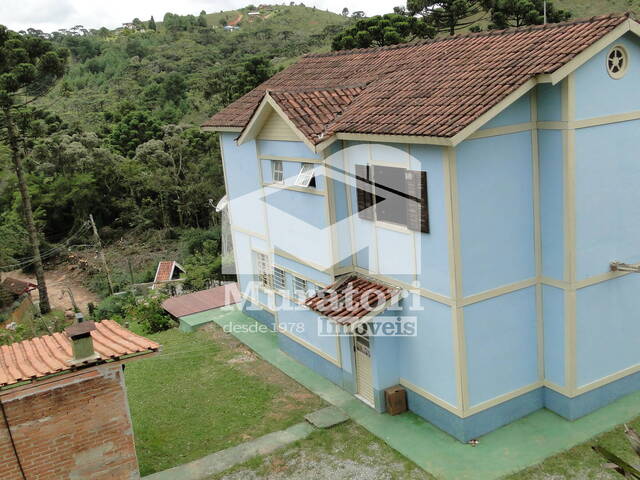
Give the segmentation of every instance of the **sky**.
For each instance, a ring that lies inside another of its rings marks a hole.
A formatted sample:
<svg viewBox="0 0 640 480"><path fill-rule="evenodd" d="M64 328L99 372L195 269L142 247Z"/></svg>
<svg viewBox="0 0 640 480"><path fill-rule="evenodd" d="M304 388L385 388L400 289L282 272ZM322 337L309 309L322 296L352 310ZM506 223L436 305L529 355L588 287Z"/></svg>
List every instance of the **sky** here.
<svg viewBox="0 0 640 480"><path fill-rule="evenodd" d="M0 0L0 23L15 31L24 30L30 27L49 32L82 24L86 28L114 28L137 17L146 21L152 14L156 20L161 20L166 12L182 14L197 14L204 9L208 13L239 8L251 4L250 0L101 0ZM395 5L404 4L404 0L296 0L296 4L302 1L308 6L315 6L320 9L326 9L338 13L346 6L351 11L363 10L367 15L389 13ZM256 0L253 4L272 3L265 0Z"/></svg>

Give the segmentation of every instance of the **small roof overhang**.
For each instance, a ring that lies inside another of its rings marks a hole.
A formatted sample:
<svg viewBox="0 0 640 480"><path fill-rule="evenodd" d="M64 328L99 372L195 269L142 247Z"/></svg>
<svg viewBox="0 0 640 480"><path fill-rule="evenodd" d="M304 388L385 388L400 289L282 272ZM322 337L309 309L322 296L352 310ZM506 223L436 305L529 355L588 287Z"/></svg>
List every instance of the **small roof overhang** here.
<svg viewBox="0 0 640 480"><path fill-rule="evenodd" d="M335 283L318 292L312 297L305 301L304 305L341 326L346 327L349 331L353 331L360 325L367 323L390 307L398 303L404 294L403 290L397 287L377 282L360 275L349 274L342 277Z"/></svg>

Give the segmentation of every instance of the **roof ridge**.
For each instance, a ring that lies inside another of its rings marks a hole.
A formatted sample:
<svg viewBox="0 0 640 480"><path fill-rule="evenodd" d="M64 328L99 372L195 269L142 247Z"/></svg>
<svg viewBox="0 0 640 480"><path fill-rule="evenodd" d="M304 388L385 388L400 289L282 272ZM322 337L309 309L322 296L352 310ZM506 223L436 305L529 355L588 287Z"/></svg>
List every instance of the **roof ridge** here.
<svg viewBox="0 0 640 480"><path fill-rule="evenodd" d="M273 94L272 93L278 94L293 93L303 93L325 91L329 91L342 89L357 88L365 89L369 85L365 82L361 82L356 84L348 84L336 86L328 87L309 87L294 89L296 88L266 88L265 93Z"/></svg>
<svg viewBox="0 0 640 480"><path fill-rule="evenodd" d="M588 23L594 23L605 20L617 18L621 20L626 19L636 20L632 12L628 11L622 14L611 13L603 15L588 17L556 23L549 23L542 25L531 25L498 30L490 30L482 32L459 34L450 36L428 39L424 39L416 42L374 47L360 48L319 53L306 54L301 58L317 58L346 55L357 54L377 53L383 51L415 47L429 44L442 43L460 39L509 35L519 33L540 30L553 29Z"/></svg>

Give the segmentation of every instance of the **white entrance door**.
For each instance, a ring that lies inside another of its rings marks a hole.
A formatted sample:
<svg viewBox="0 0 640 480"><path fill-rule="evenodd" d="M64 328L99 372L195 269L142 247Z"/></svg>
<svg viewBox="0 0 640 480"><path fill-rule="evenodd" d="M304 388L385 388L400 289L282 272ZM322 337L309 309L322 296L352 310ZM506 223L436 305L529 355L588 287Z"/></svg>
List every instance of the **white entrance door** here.
<svg viewBox="0 0 640 480"><path fill-rule="evenodd" d="M354 333L354 340L355 362L357 390L358 396L373 407L374 403L374 395L372 381L371 356L370 345L370 339L368 335L368 329L366 324L358 328L358 332Z"/></svg>

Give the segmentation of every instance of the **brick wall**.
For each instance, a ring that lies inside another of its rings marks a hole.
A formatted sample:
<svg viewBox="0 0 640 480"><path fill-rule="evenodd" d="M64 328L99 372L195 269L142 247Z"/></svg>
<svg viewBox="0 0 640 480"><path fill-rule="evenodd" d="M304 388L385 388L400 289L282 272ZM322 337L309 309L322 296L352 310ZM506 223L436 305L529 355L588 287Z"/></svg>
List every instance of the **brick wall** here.
<svg viewBox="0 0 640 480"><path fill-rule="evenodd" d="M0 399L3 401L18 453L28 480L131 480L139 478L137 461L123 375L120 365L106 365L82 371L81 373L64 375L60 379L18 391L5 393ZM4 422L0 413L0 480L22 480Z"/></svg>

